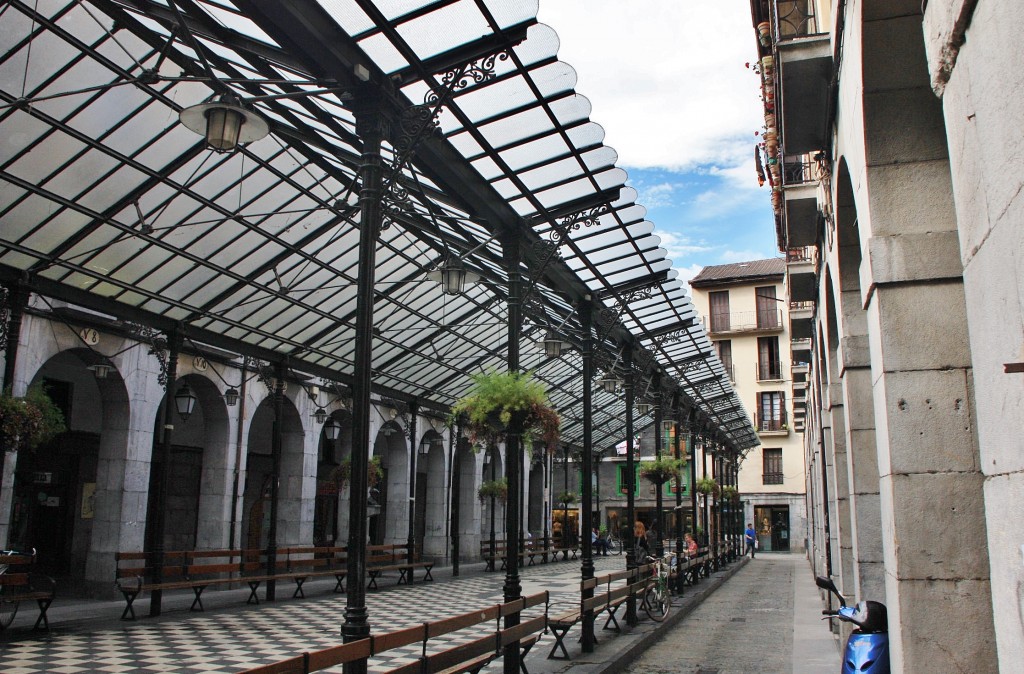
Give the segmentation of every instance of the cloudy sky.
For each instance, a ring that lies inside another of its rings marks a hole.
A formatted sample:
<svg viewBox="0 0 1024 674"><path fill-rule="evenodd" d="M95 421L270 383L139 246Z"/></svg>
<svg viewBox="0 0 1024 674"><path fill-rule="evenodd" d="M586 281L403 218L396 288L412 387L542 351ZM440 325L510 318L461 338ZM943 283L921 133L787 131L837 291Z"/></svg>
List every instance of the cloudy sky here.
<svg viewBox="0 0 1024 674"><path fill-rule="evenodd" d="M592 100L592 120L605 128L605 144L619 152L619 166L628 172L630 180L682 278L696 274L702 266L777 257L768 187L757 187L753 158L756 131L763 125L756 74L744 65L756 57L749 5L745 0L727 0L713 3L695 0L540 0L538 19L555 29L561 41L558 57L578 71L577 92Z"/></svg>

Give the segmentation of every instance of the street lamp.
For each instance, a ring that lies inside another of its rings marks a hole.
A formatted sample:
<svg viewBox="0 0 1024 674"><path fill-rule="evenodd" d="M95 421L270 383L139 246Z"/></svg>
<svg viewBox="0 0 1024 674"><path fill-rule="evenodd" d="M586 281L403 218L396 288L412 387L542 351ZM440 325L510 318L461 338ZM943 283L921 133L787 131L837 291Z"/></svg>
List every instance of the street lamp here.
<svg viewBox="0 0 1024 674"><path fill-rule="evenodd" d="M239 396L239 391L233 387L229 387L224 393L225 403L226 401L227 406L234 406L237 404Z"/></svg>
<svg viewBox="0 0 1024 674"><path fill-rule="evenodd" d="M177 413L181 417L183 421L187 420L193 412L197 399L186 383L177 392L174 397L174 401Z"/></svg>
<svg viewBox="0 0 1024 674"><path fill-rule="evenodd" d="M325 409L321 407L318 407L313 414L315 421L319 424L324 424L327 418L327 413Z"/></svg>
<svg viewBox="0 0 1024 674"><path fill-rule="evenodd" d="M340 423L331 416L326 422L323 428L325 435L328 440L333 441L339 437L341 429Z"/></svg>
<svg viewBox="0 0 1024 674"><path fill-rule="evenodd" d="M478 282L481 278L479 274L467 270L457 258L449 258L442 262L437 269L428 273L428 278L441 284L443 294L458 295L463 293L467 284L472 285Z"/></svg>
<svg viewBox="0 0 1024 674"><path fill-rule="evenodd" d="M215 101L192 106L181 111L179 118L182 124L194 132L205 137L207 147L221 153L231 152L239 146L261 139L269 133L269 127L266 121L257 113L244 107L239 99L232 94L223 94Z"/></svg>
<svg viewBox="0 0 1024 674"><path fill-rule="evenodd" d="M543 343L546 357L551 358L556 358L560 357L563 351L571 347L571 343L564 341L553 331L548 331L543 340Z"/></svg>
<svg viewBox="0 0 1024 674"><path fill-rule="evenodd" d="M613 373L609 372L599 379L598 382L604 391L608 393L614 393L618 391L624 381L619 378Z"/></svg>

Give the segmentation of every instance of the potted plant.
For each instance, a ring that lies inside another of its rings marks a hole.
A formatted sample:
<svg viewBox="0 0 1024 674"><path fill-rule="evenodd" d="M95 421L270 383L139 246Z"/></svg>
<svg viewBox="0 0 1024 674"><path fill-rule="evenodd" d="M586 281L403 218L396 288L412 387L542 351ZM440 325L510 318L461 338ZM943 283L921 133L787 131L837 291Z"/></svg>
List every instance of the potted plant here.
<svg viewBox="0 0 1024 674"><path fill-rule="evenodd" d="M722 487L721 492L723 499L735 503L740 501L740 495L738 489L733 486L730 485Z"/></svg>
<svg viewBox="0 0 1024 674"><path fill-rule="evenodd" d="M713 478L705 477L698 480L695 488L697 492L706 495L712 494L718 496L720 492L719 486Z"/></svg>
<svg viewBox="0 0 1024 674"><path fill-rule="evenodd" d="M470 441L474 444L485 444L502 440L508 430L526 434L527 446L535 440L543 442L550 452L557 448L561 419L550 403L544 385L533 377L531 373L493 371L473 375L474 387L452 407L448 420L450 426L461 418L464 428L470 433Z"/></svg>
<svg viewBox="0 0 1024 674"><path fill-rule="evenodd" d="M478 490L478 496L481 502L493 497L503 502L507 499L508 491L508 484L506 478L502 478L494 480L487 480L482 483Z"/></svg>
<svg viewBox="0 0 1024 674"><path fill-rule="evenodd" d="M0 396L0 444L4 451L20 451L26 449L34 449L41 443L51 439L66 430L64 417L61 411L48 396L39 384L29 388L24 397L13 397L9 389Z"/></svg>
<svg viewBox="0 0 1024 674"><path fill-rule="evenodd" d="M652 461L647 461L641 462L639 469L640 475L655 484L660 485L670 480L678 478L684 464L684 460L664 456Z"/></svg>
<svg viewBox="0 0 1024 674"><path fill-rule="evenodd" d="M765 21L757 24L756 28L758 35L759 42L763 47L767 47L771 45L771 26L770 22Z"/></svg>

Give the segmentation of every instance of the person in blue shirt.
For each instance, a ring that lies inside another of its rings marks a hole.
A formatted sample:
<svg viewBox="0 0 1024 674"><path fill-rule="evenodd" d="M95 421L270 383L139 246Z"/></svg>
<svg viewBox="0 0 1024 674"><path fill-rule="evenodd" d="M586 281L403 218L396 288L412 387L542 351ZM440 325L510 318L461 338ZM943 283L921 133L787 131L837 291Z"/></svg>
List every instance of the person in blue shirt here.
<svg viewBox="0 0 1024 674"><path fill-rule="evenodd" d="M748 523L745 533L746 548L752 559L755 558L756 537L756 533L753 528L752 523Z"/></svg>

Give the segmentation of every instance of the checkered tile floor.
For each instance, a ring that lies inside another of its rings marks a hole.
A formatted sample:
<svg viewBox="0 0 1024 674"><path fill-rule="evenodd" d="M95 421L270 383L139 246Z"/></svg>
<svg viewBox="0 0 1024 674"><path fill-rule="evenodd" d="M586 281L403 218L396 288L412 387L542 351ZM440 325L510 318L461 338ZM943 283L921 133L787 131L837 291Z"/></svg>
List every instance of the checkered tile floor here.
<svg viewBox="0 0 1024 674"><path fill-rule="evenodd" d="M333 594L300 599L287 599L273 604L178 615L158 623L126 623L114 629L83 630L71 633L57 625L50 634L5 633L0 645L0 670L3 674L159 672L193 673L208 672L235 672L341 643L340 630L345 608L345 595ZM394 587L390 577L379 592L367 592L367 605L373 632L388 631L460 613L502 601L503 572ZM546 590L552 592L552 612L569 607L578 601L579 560L529 567L520 572L524 595ZM419 645L389 651L387 656L370 660L370 674L419 657ZM486 628L476 632L462 631L430 641L431 650L444 648L479 637ZM598 573L624 567L624 556L594 559ZM531 653L531 657L544 657L543 643ZM527 616L537 615L544 607L536 607ZM35 608L25 607L30 614Z"/></svg>

